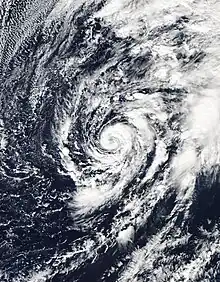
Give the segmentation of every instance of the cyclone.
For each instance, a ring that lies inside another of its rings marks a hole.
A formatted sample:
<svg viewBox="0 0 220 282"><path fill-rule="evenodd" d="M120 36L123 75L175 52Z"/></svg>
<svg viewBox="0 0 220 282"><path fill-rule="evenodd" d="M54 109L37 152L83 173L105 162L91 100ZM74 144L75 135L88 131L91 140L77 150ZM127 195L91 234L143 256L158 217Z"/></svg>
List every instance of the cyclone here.
<svg viewBox="0 0 220 282"><path fill-rule="evenodd" d="M0 4L0 94L0 251L0 281L15 282L177 282L220 281L219 255L219 207L220 117L219 78L220 68L219 43L220 27L219 23L220 5L217 1L183 0L166 1L118 0L92 1L88 0L12 1L2 0Z"/></svg>

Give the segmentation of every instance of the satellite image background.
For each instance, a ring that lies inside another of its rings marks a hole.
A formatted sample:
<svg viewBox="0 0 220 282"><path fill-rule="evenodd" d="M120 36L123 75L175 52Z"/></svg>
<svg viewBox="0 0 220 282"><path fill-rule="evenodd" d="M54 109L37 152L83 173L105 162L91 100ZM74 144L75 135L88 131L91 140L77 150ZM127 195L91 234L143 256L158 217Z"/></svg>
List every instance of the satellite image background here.
<svg viewBox="0 0 220 282"><path fill-rule="evenodd" d="M219 167L220 157L220 2L212 0L159 0L110 0L106 1L60 0L0 0L0 213L0 282L7 282L209 282L220 282L220 227L219 223L220 207Z"/></svg>

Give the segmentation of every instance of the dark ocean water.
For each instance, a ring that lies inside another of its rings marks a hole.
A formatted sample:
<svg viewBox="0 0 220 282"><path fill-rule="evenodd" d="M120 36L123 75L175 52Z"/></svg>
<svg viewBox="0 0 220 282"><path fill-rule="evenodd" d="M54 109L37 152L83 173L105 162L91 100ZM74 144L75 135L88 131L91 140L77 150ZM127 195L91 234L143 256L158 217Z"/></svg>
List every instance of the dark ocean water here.
<svg viewBox="0 0 220 282"><path fill-rule="evenodd" d="M2 0L0 4L0 215L0 282L133 282L220 281L219 249L220 239L219 233L220 199L219 174L220 138L219 57L219 21L220 5L215 1L175 1L171 3L155 1L44 1Z"/></svg>

